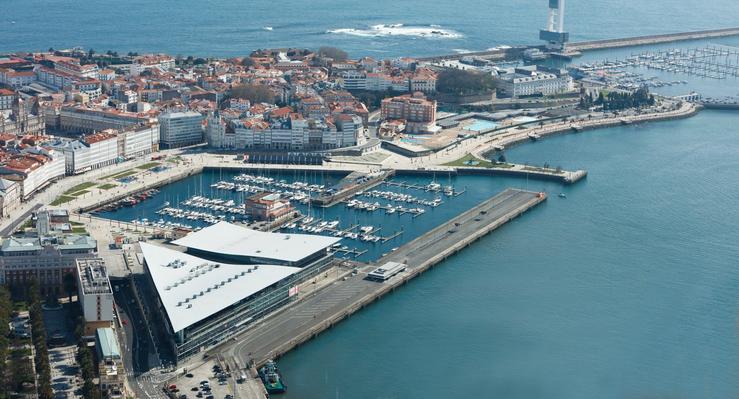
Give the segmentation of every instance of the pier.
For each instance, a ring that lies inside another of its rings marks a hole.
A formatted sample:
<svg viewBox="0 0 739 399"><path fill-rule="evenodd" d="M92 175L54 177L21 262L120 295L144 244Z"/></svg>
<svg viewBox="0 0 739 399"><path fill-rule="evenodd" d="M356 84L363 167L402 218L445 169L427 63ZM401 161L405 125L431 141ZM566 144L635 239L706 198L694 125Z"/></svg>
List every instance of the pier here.
<svg viewBox="0 0 739 399"><path fill-rule="evenodd" d="M635 37L575 42L567 45L568 51L577 51L581 52L585 51L615 48L657 44L684 41L705 39L735 36L739 35L739 27L709 30L683 32L667 34L640 36Z"/></svg>
<svg viewBox="0 0 739 399"><path fill-rule="evenodd" d="M232 342L226 343L207 352L209 356L220 354L234 356L243 362L254 361L258 366L270 358L276 358L325 331L356 312L394 290L508 222L546 200L546 194L514 189L507 189L467 211L386 255L373 264L359 264L355 262L340 262L338 269L342 271L335 282L311 293L294 304L269 316L246 331ZM404 263L408 268L384 283L373 282L365 279L367 273L388 262Z"/></svg>
<svg viewBox="0 0 739 399"><path fill-rule="evenodd" d="M361 191L364 191L382 183L386 179L395 175L395 170L384 170L374 175L368 175L358 172L353 172L342 180L340 184L342 187L334 193L311 198L311 202L315 205L325 207L329 207L343 201Z"/></svg>

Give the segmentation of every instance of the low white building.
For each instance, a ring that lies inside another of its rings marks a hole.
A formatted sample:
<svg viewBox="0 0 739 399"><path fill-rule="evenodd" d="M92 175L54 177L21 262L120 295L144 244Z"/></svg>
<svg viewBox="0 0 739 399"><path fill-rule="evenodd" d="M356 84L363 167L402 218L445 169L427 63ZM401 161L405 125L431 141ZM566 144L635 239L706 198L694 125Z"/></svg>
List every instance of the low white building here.
<svg viewBox="0 0 739 399"><path fill-rule="evenodd" d="M572 77L565 71L532 66L530 67L522 67L516 68L502 72L495 78L497 85L498 91L501 96L516 97L541 95L539 96L545 96L561 94L571 92L575 89Z"/></svg>

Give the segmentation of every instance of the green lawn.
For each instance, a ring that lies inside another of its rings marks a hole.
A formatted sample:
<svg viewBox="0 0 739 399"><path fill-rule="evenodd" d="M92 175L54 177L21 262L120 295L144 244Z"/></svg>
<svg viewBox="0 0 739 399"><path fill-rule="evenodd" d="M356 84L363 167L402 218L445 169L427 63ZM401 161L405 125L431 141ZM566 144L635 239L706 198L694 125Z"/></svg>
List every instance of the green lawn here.
<svg viewBox="0 0 739 399"><path fill-rule="evenodd" d="M158 162L150 162L145 164L144 164L137 167L137 169L146 170L151 169L160 165L160 163Z"/></svg>
<svg viewBox="0 0 739 399"><path fill-rule="evenodd" d="M445 166L462 167L473 167L496 168L510 168L514 166L506 163L494 163L490 161L484 160L479 159L470 154L468 154L463 157L457 160L444 164Z"/></svg>
<svg viewBox="0 0 739 399"><path fill-rule="evenodd" d="M57 206L71 201L75 199L75 197L64 195L60 195L60 196L56 198L53 202L50 203L51 206Z"/></svg>
<svg viewBox="0 0 739 399"><path fill-rule="evenodd" d="M87 234L85 227L73 227L72 229L72 233L77 234Z"/></svg>
<svg viewBox="0 0 739 399"><path fill-rule="evenodd" d="M81 191L76 192L70 195L77 197L82 196L90 192L89 190L83 190Z"/></svg>
<svg viewBox="0 0 739 399"><path fill-rule="evenodd" d="M96 183L90 182L84 182L73 187L64 192L64 194L71 195L79 191L81 191L94 186L96 185Z"/></svg>
<svg viewBox="0 0 739 399"><path fill-rule="evenodd" d="M118 178L129 176L133 174L138 173L135 169L128 169L128 170L120 172L110 175L104 177L101 179Z"/></svg>
<svg viewBox="0 0 739 399"><path fill-rule="evenodd" d="M100 185L99 188L104 190L108 190L112 188L117 187L117 185L115 184L109 183L105 183L107 184Z"/></svg>

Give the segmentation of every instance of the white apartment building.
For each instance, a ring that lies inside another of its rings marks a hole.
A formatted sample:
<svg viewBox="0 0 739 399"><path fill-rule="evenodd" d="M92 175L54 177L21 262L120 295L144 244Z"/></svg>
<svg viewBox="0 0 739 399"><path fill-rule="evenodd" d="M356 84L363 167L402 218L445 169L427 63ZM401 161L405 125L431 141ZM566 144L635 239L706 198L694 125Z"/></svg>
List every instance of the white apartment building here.
<svg viewBox="0 0 739 399"><path fill-rule="evenodd" d="M0 68L0 82L8 85L14 88L19 88L28 85L32 83L36 80L36 74L32 71L16 71L12 69Z"/></svg>
<svg viewBox="0 0 739 399"><path fill-rule="evenodd" d="M364 131L363 119L357 115L343 114L335 115L336 123L340 130L337 139L336 148L353 146L357 145L359 135Z"/></svg>
<svg viewBox="0 0 739 399"><path fill-rule="evenodd" d="M87 331L102 327L109 327L113 319L114 309L114 302L113 293L104 262L101 258L87 257L89 258L80 258L75 260L77 275L78 299L82 308Z"/></svg>
<svg viewBox="0 0 739 399"><path fill-rule="evenodd" d="M160 131L160 144L165 148L175 148L203 143L203 130L202 126L203 116L199 113L191 111L185 112L176 112L159 115Z"/></svg>
<svg viewBox="0 0 739 399"><path fill-rule="evenodd" d="M71 142L61 148L65 156L65 167L66 173L70 175L82 173L109 165L114 164L117 160L119 155L118 148L118 136L112 131L108 130L100 133L83 137L82 139Z"/></svg>
<svg viewBox="0 0 739 399"><path fill-rule="evenodd" d="M37 66L34 70L38 81L53 87L59 89L73 85L78 79L76 76L62 71L41 66Z"/></svg>
<svg viewBox="0 0 739 399"><path fill-rule="evenodd" d="M53 181L65 175L65 159L63 154L57 151L33 148L28 150L23 154L10 159L0 169L0 173L5 179L17 182L20 186L20 195L22 200L26 200L32 196L35 192L44 187Z"/></svg>
<svg viewBox="0 0 739 399"><path fill-rule="evenodd" d="M339 83L341 87L347 90L365 90L367 86L367 81L366 74L363 72L355 70L343 71L340 75L339 75L341 79Z"/></svg>
<svg viewBox="0 0 739 399"><path fill-rule="evenodd" d="M237 124L235 128L235 149L253 149L297 151L314 150L326 150L356 145L357 135L362 124L361 117L347 115L348 119L342 124L343 128L339 129L330 119L325 120L313 119L293 118L288 121L279 121L271 124L265 121L259 121L246 126Z"/></svg>
<svg viewBox="0 0 739 399"><path fill-rule="evenodd" d="M61 61L54 63L54 69L68 74L76 76L80 78L97 79L99 78L99 67L95 64L90 64L82 65Z"/></svg>
<svg viewBox="0 0 739 399"><path fill-rule="evenodd" d="M141 126L136 126L125 129L118 132L119 146L118 156L128 159L139 157L158 151L160 135L160 128L158 123L154 123Z"/></svg>

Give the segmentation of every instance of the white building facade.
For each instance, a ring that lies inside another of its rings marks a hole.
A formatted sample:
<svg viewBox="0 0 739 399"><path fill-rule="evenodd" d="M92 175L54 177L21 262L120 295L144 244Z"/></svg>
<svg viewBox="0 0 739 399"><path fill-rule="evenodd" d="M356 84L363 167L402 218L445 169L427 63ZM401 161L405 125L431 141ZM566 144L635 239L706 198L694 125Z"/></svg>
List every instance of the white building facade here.
<svg viewBox="0 0 739 399"><path fill-rule="evenodd" d="M202 126L203 116L199 113L191 111L185 112L177 112L164 114L159 116L160 130L160 144L166 148L175 148L203 143L203 130Z"/></svg>

